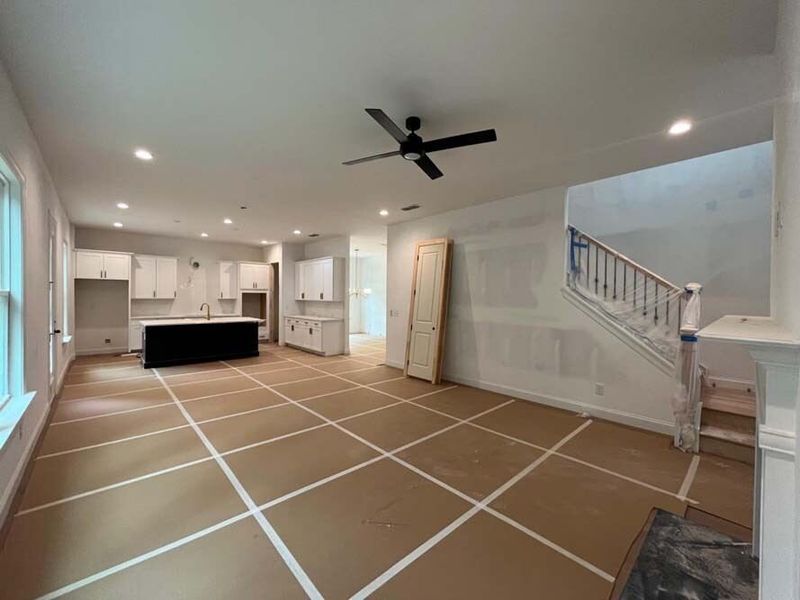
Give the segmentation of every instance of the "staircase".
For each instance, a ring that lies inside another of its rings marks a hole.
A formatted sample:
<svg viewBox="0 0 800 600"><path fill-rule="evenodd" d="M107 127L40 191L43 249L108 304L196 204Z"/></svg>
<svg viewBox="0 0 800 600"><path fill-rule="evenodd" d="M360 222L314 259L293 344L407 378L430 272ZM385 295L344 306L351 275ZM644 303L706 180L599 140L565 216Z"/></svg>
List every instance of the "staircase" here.
<svg viewBox="0 0 800 600"><path fill-rule="evenodd" d="M700 434L700 451L751 464L755 463L756 399L752 387L723 387L721 383L704 381L701 393L702 408Z"/></svg>

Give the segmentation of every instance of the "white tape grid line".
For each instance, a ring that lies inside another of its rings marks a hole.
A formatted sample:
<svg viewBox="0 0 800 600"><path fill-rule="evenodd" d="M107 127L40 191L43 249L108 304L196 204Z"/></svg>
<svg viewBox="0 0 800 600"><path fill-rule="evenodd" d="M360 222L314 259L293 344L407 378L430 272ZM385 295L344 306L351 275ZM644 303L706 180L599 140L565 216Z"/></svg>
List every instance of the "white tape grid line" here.
<svg viewBox="0 0 800 600"><path fill-rule="evenodd" d="M188 424L162 429L108 441L60 451L39 455L34 460L44 459L134 440L187 427ZM106 413L51 423L50 425L60 425L97 419L105 417L131 413L149 409L175 405L171 400L167 402L138 408ZM262 385L229 392L223 392L181 400L184 404L197 401L264 389ZM230 414L203 420L197 423L204 423L209 421L225 419L289 404L289 402L283 402L277 405L273 405ZM358 389L365 386L350 381L352 387L303 398L298 401L303 402ZM375 383L384 383L398 379L396 378L386 379ZM299 382L287 382L275 385L286 385ZM389 406L394 406L400 402L397 402Z"/></svg>
<svg viewBox="0 0 800 600"><path fill-rule="evenodd" d="M363 600L369 596L426 553L474 516L488 507L496 499L515 484L534 470L546 460L560 447L591 424L592 420L587 420L563 438L543 454L480 501L474 501L473 506L441 530L391 566L356 593L351 596L351 600ZM614 577L590 563L571 553L570 558L602 578L613 583ZM553 543L548 541L547 546L563 554L561 547L553 547ZM536 538L542 537L537 534Z"/></svg>
<svg viewBox="0 0 800 600"><path fill-rule="evenodd" d="M687 501L687 497L694 481L700 461L700 455L696 454L692 458L681 486L677 498Z"/></svg>
<svg viewBox="0 0 800 600"><path fill-rule="evenodd" d="M693 504L700 504L695 500L687 497L636 479L560 452L556 452L557 456L605 473L649 489L678 499ZM424 395L408 399L403 398L371 386L379 384L362 384L362 386L395 399L402 400L417 407L454 420L464 422L459 418L442 411L415 402L426 395ZM546 452L547 448L510 435L499 432L487 427L475 423L470 420L468 425L524 445ZM459 386L451 386L451 389Z"/></svg>
<svg viewBox="0 0 800 600"><path fill-rule="evenodd" d="M383 449L375 444L335 423L307 406L298 404L298 406L321 419L325 420L344 433L363 443L382 455L459 497L473 505L480 504L471 497L410 463ZM575 555L548 539L547 545L561 554L599 576L610 576L597 567ZM540 541L545 540L544 536L537 534L536 539ZM493 514L487 507L478 509ZM575 430L575 435L584 429L579 427ZM521 531L526 531L521 524L517 528ZM460 426L462 423L454 423L453 426ZM289 397L285 398L290 401Z"/></svg>
<svg viewBox="0 0 800 600"><path fill-rule="evenodd" d="M55 598L86 586L92 583L203 537L244 518L282 503L386 458L382 452L374 457L290 492L234 517L141 555L128 560L46 594L43 598ZM220 456L224 456L254 447L271 443L324 427L329 427L329 423L324 422L299 431L286 434L221 453ZM398 453L461 425L461 423L454 423L393 450L388 454ZM405 403L404 399L399 401L339 419L335 422L342 422ZM475 419L514 402L514 398L490 408L469 418ZM214 460L213 455L194 462L196 463ZM169 472L188 465L166 468L163 472ZM106 488L112 489L122 484L114 484ZM33 509L28 509L24 512L32 512ZM431 393L436 393L444 390L437 390ZM147 477L143 475L138 481ZM158 471L158 475L165 474ZM104 487L101 491L107 491Z"/></svg>
<svg viewBox="0 0 800 600"><path fill-rule="evenodd" d="M247 512L232 518L222 524L210 527L205 530L196 533L176 541L152 552L132 559L94 575L85 579L84 583L78 582L64 588L62 593L76 589L75 585L77 584L77 587L83 587L83 585L87 585L93 581L104 577L129 567L139 563L152 557L151 554L154 556L162 553L168 551L173 548L197 539L233 522L243 519L251 513ZM447 430L451 429L463 423L471 424L469 420L483 416L484 412L467 419L459 419L447 414L425 406L416 404L414 401L422 397L457 387L458 386L450 386L452 387L439 389L433 392L408 399L397 397L391 394L384 392L381 390L372 390L378 392L390 397L397 399L397 402L365 412L373 412L398 405L404 402L441 414L454 420L454 423L440 431L415 441L400 448L393 450L392 454L399 452L406 448L406 446L413 445L421 442ZM384 455L379 455L359 465L355 465L344 471L327 477L319 481L298 490L296 490L287 494L283 497L270 501L258 508L262 510L305 492L307 489L311 489L327 483L327 482L364 467L386 457ZM507 522L513 526L515 526L520 530L535 538L541 537L534 532L528 530L519 524L514 522L500 513L494 515ZM520 442L527 445L542 449L543 448L525 441L523 440L517 440L510 436L505 435L487 428L473 424L473 425L492 433ZM509 401L494 407L489 411L495 410L515 401L511 398ZM379 384L384 382L377 382L376 383L367 385L361 384L357 384L355 388L362 387L369 389L373 389L368 386ZM296 403L298 404L309 399L309 397L300 401L290 401L279 405L282 406L292 403ZM364 413L357 413L359 414L349 416L337 421L349 420L347 419L355 418L362 415ZM314 369L326 375L336 377L338 374L328 373L319 369ZM620 476L626 479L631 479L621 475L605 469L600 469L614 475ZM313 369L313 365L308 365L294 361L298 366L306 366ZM321 396L333 395L342 392L338 391L320 395ZM259 386L267 389L271 389L269 385L259 383ZM242 450L237 448L222 454L227 454L233 452L240 451ZM675 494L654 488L655 489L674 496ZM313 427L316 428L328 425L330 423L324 423L319 426ZM553 449L552 449L551 454L561 455ZM269 442L269 440L256 443L256 445ZM493 513L497 512L492 509L488 509L487 512ZM633 482L647 485L642 482L637 482L636 480L632 480ZM301 432L296 432L288 435L296 435ZM209 460L214 457L209 457L201 460ZM244 376L248 376L249 374L241 372ZM471 503L475 503L475 501L470 499ZM220 395L224 395L228 393L218 394ZM545 544L549 540L544 540ZM48 595L47 597L57 597ZM275 384L279 386L284 384ZM259 388L250 388L254 390ZM445 484L446 488L450 487ZM52 593L55 593L61 590L56 590L57 591ZM152 434L144 434L148 436ZM581 463L585 461L577 461ZM344 379L344 378L339 377L339 379ZM375 368L374 366L369 368ZM368 368L363 370L369 370ZM348 380L344 380L353 383ZM286 383L292 383L291 381ZM570 456L565 458L571 458ZM588 466L594 466L593 464ZM648 485L648 487L653 487ZM169 470L175 467L168 469Z"/></svg>
<svg viewBox="0 0 800 600"><path fill-rule="evenodd" d="M215 447L196 423L155 368L155 375L170 394L175 404L178 408L223 472L247 508L252 514L281 558L292 573L309 598L322 600L322 596L273 527L266 518L262 512L258 511L255 503L224 459L218 452Z"/></svg>

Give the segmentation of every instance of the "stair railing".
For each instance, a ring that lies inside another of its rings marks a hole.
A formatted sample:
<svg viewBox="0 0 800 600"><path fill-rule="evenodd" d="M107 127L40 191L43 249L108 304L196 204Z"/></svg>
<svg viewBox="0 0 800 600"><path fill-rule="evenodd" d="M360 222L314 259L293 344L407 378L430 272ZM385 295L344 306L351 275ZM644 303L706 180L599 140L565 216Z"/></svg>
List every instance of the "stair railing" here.
<svg viewBox="0 0 800 600"><path fill-rule="evenodd" d="M600 309L620 325L652 348L672 364L676 363L685 290L639 264L595 238L571 226L567 228L569 263L567 281L569 288Z"/></svg>

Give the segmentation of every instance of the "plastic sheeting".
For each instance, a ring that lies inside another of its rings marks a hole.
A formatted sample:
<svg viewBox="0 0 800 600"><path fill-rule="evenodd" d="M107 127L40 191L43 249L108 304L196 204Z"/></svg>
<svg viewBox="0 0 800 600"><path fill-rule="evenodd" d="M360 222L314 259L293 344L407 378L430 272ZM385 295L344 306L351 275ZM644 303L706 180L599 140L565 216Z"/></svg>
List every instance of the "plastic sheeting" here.
<svg viewBox="0 0 800 600"><path fill-rule="evenodd" d="M702 286L692 282L685 287L686 300L681 322L680 359L676 368L675 381L675 389L671 401L676 424L674 445L679 449L690 452L696 452L699 447L700 372L697 353L697 339L696 334L700 327L700 293Z"/></svg>
<svg viewBox="0 0 800 600"><path fill-rule="evenodd" d="M684 294L683 290L674 287L668 288L632 268L631 264L603 251L592 244L587 245L572 237L568 286L588 303L593 305L619 325L673 364L677 364L680 344L678 323L681 311L680 302Z"/></svg>

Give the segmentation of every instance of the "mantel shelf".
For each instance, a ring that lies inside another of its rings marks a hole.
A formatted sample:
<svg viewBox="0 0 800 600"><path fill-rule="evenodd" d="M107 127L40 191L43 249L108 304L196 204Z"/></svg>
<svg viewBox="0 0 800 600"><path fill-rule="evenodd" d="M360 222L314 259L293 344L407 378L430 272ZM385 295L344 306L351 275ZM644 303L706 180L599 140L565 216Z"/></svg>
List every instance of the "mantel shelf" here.
<svg viewBox="0 0 800 600"><path fill-rule="evenodd" d="M800 349L800 339L794 336L790 331L770 317L757 316L727 315L708 325L697 333L698 338L713 340L739 343L754 346L767 346Z"/></svg>

